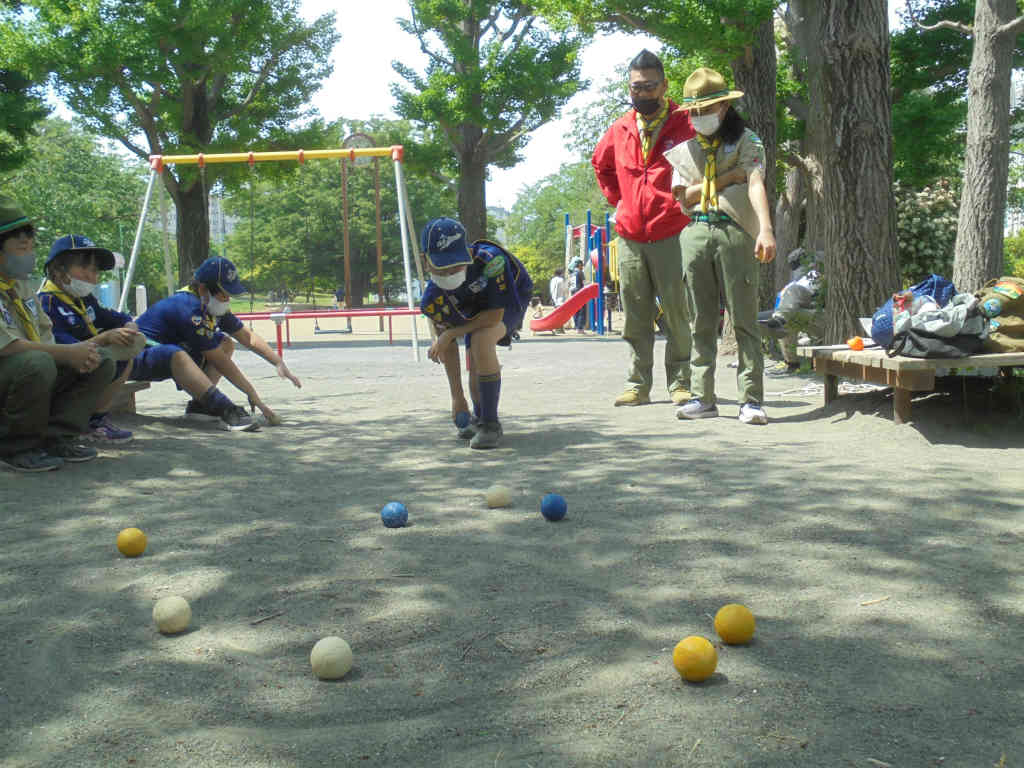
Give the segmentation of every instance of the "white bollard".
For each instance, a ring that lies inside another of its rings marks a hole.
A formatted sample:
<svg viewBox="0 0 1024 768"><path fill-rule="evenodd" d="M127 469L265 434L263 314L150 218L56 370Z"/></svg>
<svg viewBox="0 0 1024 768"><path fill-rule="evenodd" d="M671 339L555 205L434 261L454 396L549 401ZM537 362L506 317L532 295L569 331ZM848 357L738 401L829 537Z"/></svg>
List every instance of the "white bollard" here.
<svg viewBox="0 0 1024 768"><path fill-rule="evenodd" d="M147 298L147 294L145 285L137 285L135 292L135 316L138 316L144 313L148 307Z"/></svg>

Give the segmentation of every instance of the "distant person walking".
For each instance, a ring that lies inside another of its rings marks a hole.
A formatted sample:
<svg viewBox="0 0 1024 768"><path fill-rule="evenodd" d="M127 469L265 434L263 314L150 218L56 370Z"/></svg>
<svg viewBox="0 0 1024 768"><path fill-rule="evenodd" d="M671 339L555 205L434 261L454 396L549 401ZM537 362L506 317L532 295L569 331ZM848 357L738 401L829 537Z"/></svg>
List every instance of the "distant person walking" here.
<svg viewBox="0 0 1024 768"><path fill-rule="evenodd" d="M690 333L678 235L689 222L671 192L672 167L663 155L668 149L684 143L695 135L688 116L666 98L667 82L661 60L645 49L630 62L628 76L633 109L614 122L595 148L592 161L598 183L609 204L616 207L615 224L619 237L620 299L625 316L622 337L629 344L631 361L624 392L615 399L615 406L634 406L649 403L653 379L655 297L659 297L665 313L666 340L665 363L668 389L673 403L682 404L690 400Z"/></svg>
<svg viewBox="0 0 1024 768"><path fill-rule="evenodd" d="M573 263L573 271L571 275L571 293L574 295L583 289L585 285L585 278L582 260L576 259ZM577 334L584 334L586 325L587 305L585 304L574 314L574 327Z"/></svg>

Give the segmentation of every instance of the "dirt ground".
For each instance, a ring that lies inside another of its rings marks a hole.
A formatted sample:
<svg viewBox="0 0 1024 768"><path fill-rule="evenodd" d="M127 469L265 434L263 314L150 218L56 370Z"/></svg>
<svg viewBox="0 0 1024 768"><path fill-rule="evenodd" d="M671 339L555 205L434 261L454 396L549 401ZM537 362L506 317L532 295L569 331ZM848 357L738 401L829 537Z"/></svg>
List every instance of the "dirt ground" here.
<svg viewBox="0 0 1024 768"><path fill-rule="evenodd" d="M305 386L296 391L253 354L240 351L238 361L287 423L251 434L197 428L181 419L186 398L165 382L139 395L139 414L119 419L137 434L127 447L103 450L100 460L41 475L0 474L0 765L240 768L336 766L637 766L864 766L1019 766L1024 760L1024 490L1022 422L1013 411L988 411L989 399L972 388L966 400L940 393L915 402L913 424L895 426L886 393L849 394L825 409L818 379L808 375L767 381L767 427L738 423L733 370L719 363L720 419L678 422L660 379L650 407L612 408L624 380L627 348L618 337L535 336L502 353L504 444L496 452L472 452L451 428L444 372L362 322L353 335L315 334L297 322L286 358ZM672 667L671 648L691 633L716 640L719 671L705 684L685 684ZM345 637L355 653L355 668L340 682L320 682L310 673L309 651L318 638ZM757 635L746 648L718 645L711 616L726 602L744 602L757 616ZM194 611L189 632L160 636L150 620L154 601L171 593L187 597ZM142 558L126 559L114 547L116 533L127 525L143 528L150 544ZM550 524L539 515L539 498L551 490L568 499L568 518ZM410 526L386 530L378 512L391 499L408 505ZM511 508L486 509L483 492L496 481L515 489Z"/></svg>

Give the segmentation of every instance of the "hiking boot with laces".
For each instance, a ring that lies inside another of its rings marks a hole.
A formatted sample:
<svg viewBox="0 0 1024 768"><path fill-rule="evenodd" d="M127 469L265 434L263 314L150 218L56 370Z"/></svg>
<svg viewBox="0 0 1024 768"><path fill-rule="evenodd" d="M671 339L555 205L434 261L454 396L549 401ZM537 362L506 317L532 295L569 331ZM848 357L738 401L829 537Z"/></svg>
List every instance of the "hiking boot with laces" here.
<svg viewBox="0 0 1024 768"><path fill-rule="evenodd" d="M50 455L41 449L33 449L8 456L0 456L0 464L13 471L28 473L56 470L64 465L64 460L58 457Z"/></svg>
<svg viewBox="0 0 1024 768"><path fill-rule="evenodd" d="M670 396L672 403L678 406L686 403L693 399L693 394L685 387L681 387L671 391Z"/></svg>
<svg viewBox="0 0 1024 768"><path fill-rule="evenodd" d="M614 402L614 406L618 407L623 406L638 406L650 403L649 395L641 393L637 390L633 389L626 389Z"/></svg>
<svg viewBox="0 0 1024 768"><path fill-rule="evenodd" d="M768 377L775 378L796 375L800 372L800 363L791 363L781 362L776 365L764 370L764 375Z"/></svg>
<svg viewBox="0 0 1024 768"><path fill-rule="evenodd" d="M500 423L496 421L494 422L480 422L476 433L470 442L470 447L474 449L492 449L498 447L503 431Z"/></svg>
<svg viewBox="0 0 1024 768"><path fill-rule="evenodd" d="M89 461L96 458L98 454L96 449L83 444L72 438L57 438L46 445L45 452L51 456L59 458L68 463L79 463Z"/></svg>

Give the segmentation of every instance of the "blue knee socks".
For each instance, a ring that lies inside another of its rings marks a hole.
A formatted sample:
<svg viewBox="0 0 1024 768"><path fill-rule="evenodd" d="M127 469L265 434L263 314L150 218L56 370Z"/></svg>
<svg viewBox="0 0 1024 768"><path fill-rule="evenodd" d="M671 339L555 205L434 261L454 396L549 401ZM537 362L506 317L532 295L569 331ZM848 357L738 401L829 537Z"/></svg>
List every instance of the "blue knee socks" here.
<svg viewBox="0 0 1024 768"><path fill-rule="evenodd" d="M481 374L479 378L479 388L481 399L481 421L486 422L498 422L498 406L501 384L501 373Z"/></svg>

